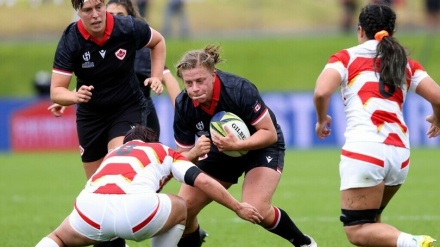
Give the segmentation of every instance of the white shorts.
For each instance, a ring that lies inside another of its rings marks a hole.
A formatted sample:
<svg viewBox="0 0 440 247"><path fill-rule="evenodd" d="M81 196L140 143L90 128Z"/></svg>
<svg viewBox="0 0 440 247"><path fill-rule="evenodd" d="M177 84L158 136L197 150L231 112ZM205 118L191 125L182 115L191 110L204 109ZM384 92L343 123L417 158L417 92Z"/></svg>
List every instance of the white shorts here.
<svg viewBox="0 0 440 247"><path fill-rule="evenodd" d="M99 241L108 241L116 237L120 237L128 240L141 241L150 238L160 230L166 222L171 212L171 199L166 194L148 193L116 195L86 193L82 192L76 200L74 209L69 218L71 226L80 234L88 238Z"/></svg>
<svg viewBox="0 0 440 247"><path fill-rule="evenodd" d="M371 187L377 185L383 181L388 186L393 186L403 184L407 176L409 168L409 164L410 150L405 148L380 143L368 142L354 142L350 143L347 143L342 147L341 158L339 169L341 181L340 190L344 190L352 188Z"/></svg>

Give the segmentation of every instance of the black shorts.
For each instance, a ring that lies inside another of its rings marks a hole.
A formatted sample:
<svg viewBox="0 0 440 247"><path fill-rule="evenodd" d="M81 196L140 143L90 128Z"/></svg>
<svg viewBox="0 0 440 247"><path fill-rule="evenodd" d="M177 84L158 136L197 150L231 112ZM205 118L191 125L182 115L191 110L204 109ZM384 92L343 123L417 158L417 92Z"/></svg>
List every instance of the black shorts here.
<svg viewBox="0 0 440 247"><path fill-rule="evenodd" d="M159 138L160 136L160 125L159 120L154 104L153 100L150 98L146 98L147 103L148 107L147 105L145 112L146 112L146 126L150 128L156 132Z"/></svg>
<svg viewBox="0 0 440 247"><path fill-rule="evenodd" d="M440 0L427 0L426 3L426 8L427 12L432 13L436 13L440 12Z"/></svg>
<svg viewBox="0 0 440 247"><path fill-rule="evenodd" d="M80 148L82 162L92 162L101 159L107 154L108 150L107 148L109 141L116 137L123 136L134 126L138 124L146 125L145 109L139 105L131 105L133 106L120 108L110 112L100 113L93 113L85 111L77 111L77 130Z"/></svg>
<svg viewBox="0 0 440 247"><path fill-rule="evenodd" d="M218 152L209 152L207 158L198 161L197 166L206 173L215 178L222 181L232 183L234 184L238 182L238 179L244 172L245 174L254 168L259 167L268 167L281 173L284 166L285 146L284 138L281 130L278 134L278 141L271 145L262 149L249 151L246 155L238 158L234 158Z"/></svg>

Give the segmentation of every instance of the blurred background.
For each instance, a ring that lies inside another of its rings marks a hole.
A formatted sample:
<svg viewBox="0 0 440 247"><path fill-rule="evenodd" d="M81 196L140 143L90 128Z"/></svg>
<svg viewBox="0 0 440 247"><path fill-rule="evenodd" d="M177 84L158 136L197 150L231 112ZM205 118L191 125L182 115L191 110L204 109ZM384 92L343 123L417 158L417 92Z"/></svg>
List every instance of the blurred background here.
<svg viewBox="0 0 440 247"><path fill-rule="evenodd" d="M330 113L335 115L336 126L332 137L325 141L318 140L314 135L314 116L312 96L315 81L330 55L340 50L357 44L356 32L357 20L360 9L368 3L381 0L269 0L137 0L143 15L151 26L162 33L167 38L167 65L174 72L174 63L188 50L201 48L210 43L220 44L225 62L219 65L221 69L238 74L251 80L262 91L267 102L277 115L286 135L288 147L299 148L338 146L343 143L344 118L342 104L337 93ZM67 25L78 18L69 1L63 0L0 0L0 115L0 151L17 151L77 149L74 109L70 109L62 118L54 118L46 109L51 103L48 96L53 58L57 42ZM394 8L398 16L397 37L402 44L407 47L410 55L420 61L434 79L440 80L437 38L440 24L438 10L425 7L428 1L440 4L439 0L394 0L385 2ZM440 141L427 139L424 134L427 128L423 114L429 114L430 108L415 95L409 95L415 99L406 104L405 111L410 111L411 117L408 121L414 146L437 146ZM161 95L154 98L164 129L171 128L173 110L167 96ZM162 142L174 146L171 130L161 136ZM74 87L76 82L74 78L69 86Z"/></svg>
<svg viewBox="0 0 440 247"><path fill-rule="evenodd" d="M138 0L150 25L165 35L167 43L167 65L175 75L174 65L186 51L202 48L208 44L220 44L223 61L218 65L220 69L246 77L259 88L266 103L274 112L283 130L287 148L283 176L274 199L274 205L285 208L305 232L312 235L321 246L332 247L349 246L339 220L339 183L337 166L340 158L340 148L344 141L345 115L339 92L334 93L329 111L333 119L332 135L324 141L316 138L314 131L316 119L312 100L315 81L330 56L341 49L357 45L356 29L359 10L371 0L183 0ZM62 117L56 118L47 109L51 102L48 96L53 59L57 43L67 25L78 18L69 0L0 0L0 202L0 230L3 234L1 247L33 246L71 211L72 203L78 192L84 185L85 176L81 164L76 133L75 107L69 107ZM440 203L435 195L438 184L440 138L428 139L426 133L428 126L424 119L433 109L414 93L409 93L404 108L412 146L410 175L404 189L388 207L382 219L410 232L434 235L440 232L440 215L436 205ZM428 11L425 3L440 4L440 0L393 0L392 6L398 14L398 24L395 36L407 49L412 58L419 60L433 78L440 82L439 10ZM268 233L262 228L250 227L236 218L235 214L216 204L212 204L199 215L204 227L210 235L205 246L286 246L286 241ZM161 125L161 142L175 148L172 125L174 111L166 92L153 98ZM178 192L178 184L172 181L166 190L172 193ZM241 191L240 186L234 186L229 190L239 199ZM130 247L150 246L144 242L139 243L129 242ZM74 88L77 81L73 78L69 87ZM434 195L428 198L427 193Z"/></svg>

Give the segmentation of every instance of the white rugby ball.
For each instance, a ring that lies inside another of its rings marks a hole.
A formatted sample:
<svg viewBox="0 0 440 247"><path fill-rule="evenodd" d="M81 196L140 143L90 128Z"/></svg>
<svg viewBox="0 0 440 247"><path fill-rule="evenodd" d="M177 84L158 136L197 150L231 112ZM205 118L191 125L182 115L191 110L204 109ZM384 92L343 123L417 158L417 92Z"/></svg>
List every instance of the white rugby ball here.
<svg viewBox="0 0 440 247"><path fill-rule="evenodd" d="M250 134L249 130L246 125L241 118L230 112L222 111L216 113L212 118L210 124L210 133L212 137L214 132L222 136L226 136L226 132L223 126L227 126L230 131L235 135L237 139L242 140L249 138ZM239 157L244 155L249 151L225 151L224 153L229 156L234 157Z"/></svg>

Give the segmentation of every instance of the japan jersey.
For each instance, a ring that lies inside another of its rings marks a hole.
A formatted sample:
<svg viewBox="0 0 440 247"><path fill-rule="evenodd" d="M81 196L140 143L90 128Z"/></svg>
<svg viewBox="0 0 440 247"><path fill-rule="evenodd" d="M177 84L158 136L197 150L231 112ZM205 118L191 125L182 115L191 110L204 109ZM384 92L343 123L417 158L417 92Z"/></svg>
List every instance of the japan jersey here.
<svg viewBox="0 0 440 247"><path fill-rule="evenodd" d="M154 193L159 192L168 181L173 177L177 179L180 183L185 183L184 176L188 169L195 165L190 162L183 156L169 147L159 143L147 143L137 140L133 140L113 150L107 154L97 171L89 179L83 192L103 194L126 194L145 193L150 192Z"/></svg>
<svg viewBox="0 0 440 247"><path fill-rule="evenodd" d="M369 41L354 47L340 51L336 54L332 55L324 69L331 68L337 70L340 74L342 79L341 88L341 94L344 104L347 123L345 134L346 142L356 142L360 141L373 142L377 142L406 148L410 148L408 128L405 123L402 110L408 91L414 91L422 79L426 78L428 75L421 65L416 61L409 59L406 68L406 83L400 87L396 88L390 96L380 92L388 89L379 83L379 74L374 72L374 59L376 52L378 41L374 40ZM380 64L380 58L378 60Z"/></svg>
<svg viewBox="0 0 440 247"><path fill-rule="evenodd" d="M192 148L195 143L195 138L204 135L210 138L210 123L211 119L215 113L222 111L232 112L241 118L246 123L251 135L256 131L255 126L269 113L275 127L280 134L282 130L277 123L275 116L262 99L255 85L246 79L232 74L217 70L217 74L214 84L212 104L210 109L204 108L195 101L190 98L184 89L177 97L176 102L173 128L175 140L178 145L183 148ZM219 152L215 145L211 145L211 151Z"/></svg>
<svg viewBox="0 0 440 247"><path fill-rule="evenodd" d="M98 41L89 34L80 20L69 25L64 32L58 44L54 60L53 73L61 74L70 76L74 73L77 78L76 90L83 85L94 85L93 95L90 102L78 105L78 111L99 112L105 111L110 112L119 107L125 107L136 104L145 104L144 98L140 89L138 81L134 71L134 64L136 51L147 45L151 41L152 35L151 30L148 24L142 21L129 16L125 17L112 15L108 13L106 15L106 25L104 37Z"/></svg>

